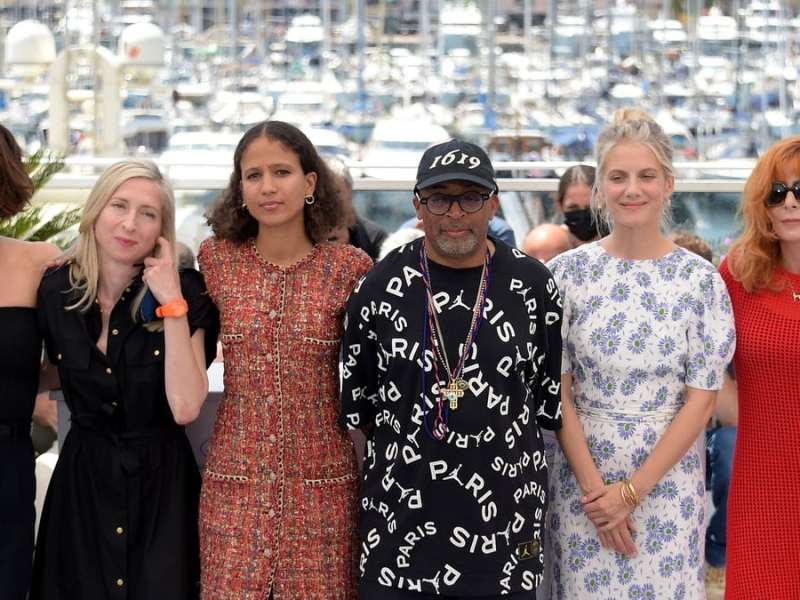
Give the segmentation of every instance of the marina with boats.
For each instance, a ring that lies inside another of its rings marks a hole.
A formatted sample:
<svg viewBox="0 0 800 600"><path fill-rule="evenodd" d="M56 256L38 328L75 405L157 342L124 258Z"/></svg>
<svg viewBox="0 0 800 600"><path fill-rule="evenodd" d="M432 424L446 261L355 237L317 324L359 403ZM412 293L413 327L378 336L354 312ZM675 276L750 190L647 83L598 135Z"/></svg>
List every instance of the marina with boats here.
<svg viewBox="0 0 800 600"><path fill-rule="evenodd" d="M343 158L355 174L358 206L390 230L411 214L405 186L424 148L454 135L486 145L504 176L504 211L524 216L520 231L549 215L544 192L554 189L554 178L569 162L591 160L597 134L616 107L636 104L650 111L671 136L684 180L696 182L679 193L676 220L721 244L732 231L736 193L758 154L776 140L800 131L800 19L792 2L727 2L706 9L697 0L669 3L509 0L365 0L292 4L261 0L231 1L74 0L59 3L27 2L1 5L0 119L29 153L43 146L67 157L67 169L54 180L48 198L69 198L63 191L95 173L111 156L154 156L179 186L188 185L185 202L200 211L226 183L235 141L248 126L271 117L300 125L323 153Z"/></svg>

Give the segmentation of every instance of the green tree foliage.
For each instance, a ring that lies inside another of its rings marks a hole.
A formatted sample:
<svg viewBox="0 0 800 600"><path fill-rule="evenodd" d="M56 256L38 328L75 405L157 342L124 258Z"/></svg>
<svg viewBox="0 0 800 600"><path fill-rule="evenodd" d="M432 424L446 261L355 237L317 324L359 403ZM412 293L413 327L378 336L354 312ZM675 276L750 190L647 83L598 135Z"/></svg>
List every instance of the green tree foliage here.
<svg viewBox="0 0 800 600"><path fill-rule="evenodd" d="M31 206L12 218L0 223L0 236L3 236L31 241L49 241L64 249L70 245L74 239L74 234L70 235L68 230L80 221L80 208L69 209L48 218L43 218L43 206ZM26 169L32 180L36 191L44 187L49 180L64 167L64 160L62 156L55 155L41 148L25 160Z"/></svg>

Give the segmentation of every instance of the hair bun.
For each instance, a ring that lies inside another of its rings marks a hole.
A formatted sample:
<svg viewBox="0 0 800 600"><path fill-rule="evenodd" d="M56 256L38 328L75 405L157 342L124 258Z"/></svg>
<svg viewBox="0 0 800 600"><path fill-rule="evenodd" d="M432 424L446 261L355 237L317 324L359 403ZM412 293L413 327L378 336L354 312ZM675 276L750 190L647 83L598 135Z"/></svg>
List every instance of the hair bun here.
<svg viewBox="0 0 800 600"><path fill-rule="evenodd" d="M636 107L624 107L619 109L613 114L612 118L611 127L617 127L622 126L631 122L635 121L651 123L655 124L655 120L645 111L643 109Z"/></svg>

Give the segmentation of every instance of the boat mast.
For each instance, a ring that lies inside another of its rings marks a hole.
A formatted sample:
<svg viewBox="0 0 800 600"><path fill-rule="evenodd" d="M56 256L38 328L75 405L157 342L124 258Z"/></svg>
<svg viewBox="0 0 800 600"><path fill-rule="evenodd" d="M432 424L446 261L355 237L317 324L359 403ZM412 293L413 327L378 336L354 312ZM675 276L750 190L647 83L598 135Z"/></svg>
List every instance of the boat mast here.
<svg viewBox="0 0 800 600"><path fill-rule="evenodd" d="M496 58L495 54L496 42L496 0L487 0L487 24L488 67L487 88L488 86L487 102L489 111L494 114L496 110Z"/></svg>
<svg viewBox="0 0 800 600"><path fill-rule="evenodd" d="M321 66L323 74L327 73L328 69L328 60L331 54L331 35L332 31L331 14L331 0L321 0L321 19L323 31Z"/></svg>
<svg viewBox="0 0 800 600"><path fill-rule="evenodd" d="M546 101L550 99L549 89L555 61L554 58L555 50L555 31L557 19L557 4L556 0L548 0L548 33L549 45L548 52L548 69L550 76L544 80L544 93Z"/></svg>
<svg viewBox="0 0 800 600"><path fill-rule="evenodd" d="M662 107L666 110L666 96L664 92L666 64L666 54L667 20L669 13L669 3L665 1L661 4L660 18L661 22L660 54L658 62L658 86Z"/></svg>
<svg viewBox="0 0 800 600"><path fill-rule="evenodd" d="M531 0L523 0L523 25L524 47L525 55L529 66L533 48L532 45L532 36L531 29L532 13Z"/></svg>
<svg viewBox="0 0 800 600"><path fill-rule="evenodd" d="M779 54L780 61L775 61L780 63L779 84L779 101L781 128L781 138L788 137L787 110L786 65L788 50L786 46L786 28L782 25L789 22L782 2L778 1L779 10L778 15L778 20L781 25L781 29L776 28L776 33L778 36L776 48ZM768 15L766 34L769 40L771 36L770 18Z"/></svg>
<svg viewBox="0 0 800 600"><path fill-rule="evenodd" d="M431 46L430 17L430 0L420 0L419 31L421 36L420 43L420 49L422 56L422 71L423 81L430 81L431 67L430 62L431 54L430 50ZM425 96L427 100L427 93Z"/></svg>
<svg viewBox="0 0 800 600"><path fill-rule="evenodd" d="M365 120L366 100L366 95L364 78L365 60L365 0L355 0L357 11L357 78L357 101L359 109L360 121L360 128L363 128Z"/></svg>

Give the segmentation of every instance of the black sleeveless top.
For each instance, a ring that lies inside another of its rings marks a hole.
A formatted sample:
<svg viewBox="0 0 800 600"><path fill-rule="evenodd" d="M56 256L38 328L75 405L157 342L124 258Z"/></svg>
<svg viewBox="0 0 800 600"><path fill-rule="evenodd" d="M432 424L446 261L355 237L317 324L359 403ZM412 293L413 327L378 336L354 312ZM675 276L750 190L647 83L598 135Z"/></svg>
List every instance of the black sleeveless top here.
<svg viewBox="0 0 800 600"><path fill-rule="evenodd" d="M27 307L0 307L0 383L0 422L30 422L37 392L42 343L41 335L37 326L36 309Z"/></svg>

